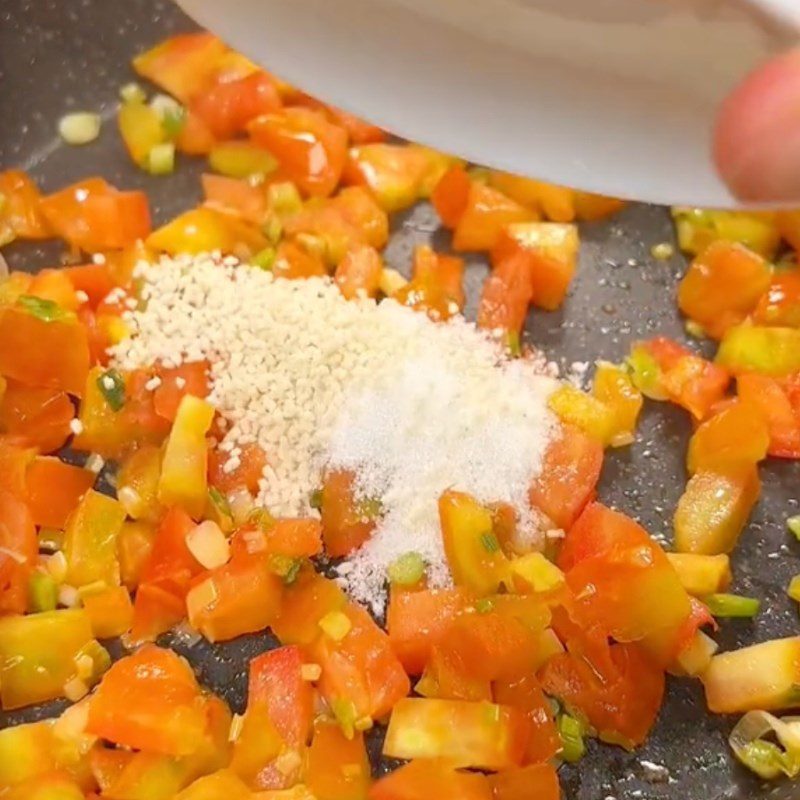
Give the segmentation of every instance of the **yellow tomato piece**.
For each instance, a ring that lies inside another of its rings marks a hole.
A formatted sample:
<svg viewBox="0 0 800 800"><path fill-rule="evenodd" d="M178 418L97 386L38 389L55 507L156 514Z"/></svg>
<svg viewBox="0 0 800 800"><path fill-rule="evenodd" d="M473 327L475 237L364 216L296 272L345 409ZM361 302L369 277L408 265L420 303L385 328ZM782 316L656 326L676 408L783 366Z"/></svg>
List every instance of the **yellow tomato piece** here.
<svg viewBox="0 0 800 800"><path fill-rule="evenodd" d="M668 553L667 557L675 570L681 583L686 591L693 596L701 598L711 594L725 591L730 584L732 578L729 558L726 554L706 555L694 553Z"/></svg>
<svg viewBox="0 0 800 800"><path fill-rule="evenodd" d="M548 406L559 418L562 422L574 425L605 445L609 444L615 435L616 416L614 410L596 397L588 394L570 385L563 385L552 394L548 401Z"/></svg>
<svg viewBox="0 0 800 800"><path fill-rule="evenodd" d="M124 143L133 161L141 167L145 164L152 149L168 139L160 116L152 107L140 101L122 103L118 113L118 125Z"/></svg>
<svg viewBox="0 0 800 800"><path fill-rule="evenodd" d="M613 432L609 443L613 446L621 446L629 444L633 441L637 420L643 404L642 393L637 389L628 373L623 367L603 361L598 363L592 389L593 395L612 411L614 419Z"/></svg>
<svg viewBox="0 0 800 800"><path fill-rule="evenodd" d="M214 409L207 401L187 394L182 399L171 431L166 444L158 486L158 501L165 506L180 506L197 520L202 516L207 500L207 447L205 437L213 421Z"/></svg>
<svg viewBox="0 0 800 800"><path fill-rule="evenodd" d="M185 212L150 234L146 242L147 247L173 255L181 253L194 254L210 252L216 250L226 253L238 252L242 247L253 253L264 249L268 243L266 236L255 226L205 207L201 207Z"/></svg>
<svg viewBox="0 0 800 800"><path fill-rule="evenodd" d="M715 361L736 375L751 372L778 377L782 377L800 372L800 329L779 327L765 327L743 324L727 330L720 344Z"/></svg>

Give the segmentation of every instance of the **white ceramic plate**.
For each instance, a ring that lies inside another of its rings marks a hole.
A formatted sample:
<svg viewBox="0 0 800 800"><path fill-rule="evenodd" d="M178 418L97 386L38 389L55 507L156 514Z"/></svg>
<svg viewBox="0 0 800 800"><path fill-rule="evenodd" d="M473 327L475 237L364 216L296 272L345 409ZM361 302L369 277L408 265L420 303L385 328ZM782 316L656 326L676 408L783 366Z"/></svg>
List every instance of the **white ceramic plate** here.
<svg viewBox="0 0 800 800"><path fill-rule="evenodd" d="M733 205L732 198L715 174L710 157L710 133L716 108L723 97L747 72L770 55L794 45L800 37L800 0L327 0L177 0L190 15L254 59L309 92L371 120L397 134L463 156L475 162L607 194L653 202L714 206Z"/></svg>

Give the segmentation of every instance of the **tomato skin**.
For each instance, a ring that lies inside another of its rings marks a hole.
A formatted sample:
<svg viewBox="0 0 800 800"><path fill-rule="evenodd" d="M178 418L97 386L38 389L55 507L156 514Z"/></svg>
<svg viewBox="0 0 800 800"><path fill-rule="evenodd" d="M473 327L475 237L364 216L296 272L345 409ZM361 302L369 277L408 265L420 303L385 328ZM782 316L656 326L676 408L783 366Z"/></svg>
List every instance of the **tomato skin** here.
<svg viewBox="0 0 800 800"><path fill-rule="evenodd" d="M443 759L418 759L410 762L387 774L374 783L368 794L369 800L428 800L433 797L452 797L461 800L494 800L489 778L477 773L456 771L449 762Z"/></svg>
<svg viewBox="0 0 800 800"><path fill-rule="evenodd" d="M87 732L104 738L116 744L170 756L185 756L197 750L203 742L207 725L206 703L190 667L174 652L151 645L146 645L134 653L114 663L102 680L89 705Z"/></svg>
<svg viewBox="0 0 800 800"><path fill-rule="evenodd" d="M5 489L0 489L0 545L4 550L0 555L0 616L4 613L22 614L28 609L28 581L36 563L38 552L38 542L34 520L27 506L20 497ZM11 557L13 552L18 557Z"/></svg>
<svg viewBox="0 0 800 800"><path fill-rule="evenodd" d="M81 498L94 484L97 475L88 470L68 464L55 457L39 456L31 462L26 475L26 502L36 525L63 529L71 512L76 508Z"/></svg>
<svg viewBox="0 0 800 800"><path fill-rule="evenodd" d="M75 413L74 408L67 394L59 389L35 388L10 380L0 403L0 427L7 433L15 436L44 453L54 452L63 446L70 434L70 423Z"/></svg>
<svg viewBox="0 0 800 800"><path fill-rule="evenodd" d="M728 328L741 322L754 309L760 298L770 288L771 268L764 258L740 244L722 241L716 241L695 258L678 287L678 306L685 315L701 324L706 332L715 338L720 338Z"/></svg>
<svg viewBox="0 0 800 800"><path fill-rule="evenodd" d="M89 346L85 328L75 319L45 321L17 306L0 310L0 374L31 387L59 389L79 397L83 395L89 368Z"/></svg>
<svg viewBox="0 0 800 800"><path fill-rule="evenodd" d="M261 115L279 112L282 105L280 97L271 79L266 73L260 71L237 79L220 82L196 97L191 106L192 111L203 121L212 135L219 140L231 139L238 133L244 131L250 122Z"/></svg>
<svg viewBox="0 0 800 800"><path fill-rule="evenodd" d="M6 228L13 237L25 239L42 239L50 237L52 233L39 208L40 192L36 185L25 172L18 170L8 170L0 173L0 194L5 198L4 207L0 213L0 237L2 237Z"/></svg>
<svg viewBox="0 0 800 800"><path fill-rule="evenodd" d="M539 476L531 487L529 494L531 505L540 510L559 528L568 530L585 506L594 496L603 461L603 449L601 443L571 425L562 425L556 437L549 443L544 456L544 462Z"/></svg>
<svg viewBox="0 0 800 800"><path fill-rule="evenodd" d="M254 120L248 128L254 141L271 152L279 161L281 174L298 185L303 192L313 197L325 197L331 195L339 182L345 165L347 154L347 134L344 129L330 122L319 112L300 107L291 107L277 113L263 115Z"/></svg>

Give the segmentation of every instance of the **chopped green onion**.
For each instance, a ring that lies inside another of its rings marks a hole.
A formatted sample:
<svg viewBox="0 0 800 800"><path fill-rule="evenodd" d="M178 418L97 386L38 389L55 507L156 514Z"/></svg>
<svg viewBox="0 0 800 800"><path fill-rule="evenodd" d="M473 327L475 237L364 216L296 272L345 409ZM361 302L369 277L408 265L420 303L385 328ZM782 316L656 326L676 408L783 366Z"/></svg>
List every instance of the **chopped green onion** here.
<svg viewBox="0 0 800 800"><path fill-rule="evenodd" d="M124 379L117 370L112 368L101 374L97 379L97 385L100 391L113 411L118 412L124 406L126 397L126 389Z"/></svg>
<svg viewBox="0 0 800 800"><path fill-rule="evenodd" d="M517 358L521 356L522 352L521 341L519 332L515 331L508 331L506 335L506 343L509 354L512 358Z"/></svg>
<svg viewBox="0 0 800 800"><path fill-rule="evenodd" d="M101 119L98 114L87 112L75 112L63 116L58 123L58 132L62 139L70 145L83 145L92 142L100 135Z"/></svg>
<svg viewBox="0 0 800 800"><path fill-rule="evenodd" d="M268 220L262 227L263 233L272 244L276 244L280 239L283 232L283 226L279 217L275 214L270 214Z"/></svg>
<svg viewBox="0 0 800 800"><path fill-rule="evenodd" d="M323 499L323 491L320 489L315 489L311 494L309 500L309 504L311 508L318 510L322 509Z"/></svg>
<svg viewBox="0 0 800 800"><path fill-rule="evenodd" d="M416 552L408 552L398 558L390 564L387 571L390 582L402 586L412 586L418 583L425 575L425 563L421 555Z"/></svg>
<svg viewBox="0 0 800 800"><path fill-rule="evenodd" d="M296 213L301 210L303 204L301 196L298 189L294 183L287 181L283 182L273 183L268 187L267 194L268 206L271 211L283 218L284 217Z"/></svg>
<svg viewBox="0 0 800 800"><path fill-rule="evenodd" d="M580 760L585 754L586 750L584 740L584 728L579 720L566 713L562 713L557 720L557 725L562 744L560 756L563 760L569 763L574 763Z"/></svg>
<svg viewBox="0 0 800 800"><path fill-rule="evenodd" d="M30 295L22 295L17 299L17 304L23 308L29 313L39 319L45 322L51 322L68 320L74 318L74 314L64 309L52 300L45 299Z"/></svg>
<svg viewBox="0 0 800 800"><path fill-rule="evenodd" d="M146 96L144 89L137 82L130 82L120 87L119 94L121 100L126 103L144 103Z"/></svg>
<svg viewBox="0 0 800 800"><path fill-rule="evenodd" d="M249 514L247 518L247 522L254 524L263 531L271 529L275 523L274 517L264 508L254 508Z"/></svg>
<svg viewBox="0 0 800 800"><path fill-rule="evenodd" d="M299 558L293 560L293 561L286 572L283 576L283 581L285 585L291 585L296 581L303 563L303 559Z"/></svg>
<svg viewBox="0 0 800 800"><path fill-rule="evenodd" d="M489 598L481 598L475 602L475 609L477 613L482 614L490 613L494 608L494 602Z"/></svg>
<svg viewBox="0 0 800 800"><path fill-rule="evenodd" d="M230 504L226 496L215 487L211 485L208 489L209 503L211 507L212 516L224 533L230 532L234 526L233 515Z"/></svg>
<svg viewBox="0 0 800 800"><path fill-rule="evenodd" d="M800 515L796 515L787 519L787 526L791 533L800 541Z"/></svg>
<svg viewBox="0 0 800 800"><path fill-rule="evenodd" d="M791 580L787 592L788 596L795 601L800 602L800 575L795 575Z"/></svg>
<svg viewBox="0 0 800 800"><path fill-rule="evenodd" d="M761 603L759 599L721 593L705 597L704 601L713 616L723 618L752 618L759 612Z"/></svg>
<svg viewBox="0 0 800 800"><path fill-rule="evenodd" d="M181 106L176 106L178 107L165 109L161 121L164 132L168 138L174 140L180 135L186 123L187 117L187 112L185 108Z"/></svg>
<svg viewBox="0 0 800 800"><path fill-rule="evenodd" d="M729 738L729 743L736 757L742 764L762 778L767 780L776 778L782 773L791 779L800 774L800 717L778 718L764 711L750 711L743 716L734 728ZM764 738L772 733L777 738L777 744Z"/></svg>
<svg viewBox="0 0 800 800"><path fill-rule="evenodd" d="M497 552L500 548L499 542L496 536L492 533L485 533L480 536L481 544L487 552L492 553Z"/></svg>
<svg viewBox="0 0 800 800"><path fill-rule="evenodd" d="M58 587L52 576L44 572L34 571L30 577L29 586L29 596L31 607L34 612L42 612L55 610L58 602Z"/></svg>
<svg viewBox="0 0 800 800"><path fill-rule="evenodd" d="M146 170L153 175L163 175L173 173L175 166L175 145L171 141L153 146L148 153L144 165Z"/></svg>
<svg viewBox="0 0 800 800"><path fill-rule="evenodd" d="M253 256L251 260L252 264L266 271L271 271L277 255L277 253L274 247L268 246Z"/></svg>
<svg viewBox="0 0 800 800"><path fill-rule="evenodd" d="M337 697L330 702L330 707L346 738L352 739L355 733L355 728L357 717L355 705L352 701Z"/></svg>

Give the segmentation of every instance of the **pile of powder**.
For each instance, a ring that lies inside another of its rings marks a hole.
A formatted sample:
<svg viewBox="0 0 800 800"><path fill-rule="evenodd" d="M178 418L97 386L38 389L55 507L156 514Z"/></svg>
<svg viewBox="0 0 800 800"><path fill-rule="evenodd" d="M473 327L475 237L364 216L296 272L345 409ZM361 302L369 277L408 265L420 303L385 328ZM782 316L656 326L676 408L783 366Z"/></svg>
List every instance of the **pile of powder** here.
<svg viewBox="0 0 800 800"><path fill-rule="evenodd" d="M136 275L142 282L142 309L125 312L133 334L110 351L115 366L126 368L209 359L211 401L228 422L221 446L235 467L241 445L257 442L270 461L260 483L259 501L278 517L310 514L309 500L327 466L353 469L359 494L381 499L383 516L370 542L338 569L351 595L380 609L386 567L398 556L414 550L425 558L434 586L448 582L438 522L438 497L447 487L469 492L482 502L505 501L517 509L523 534L537 535L526 497L556 423L546 404L555 383L535 361L506 359L495 341L458 316L444 325L391 301L345 301L330 279L277 280L268 272L214 256L185 256L137 266Z"/></svg>

